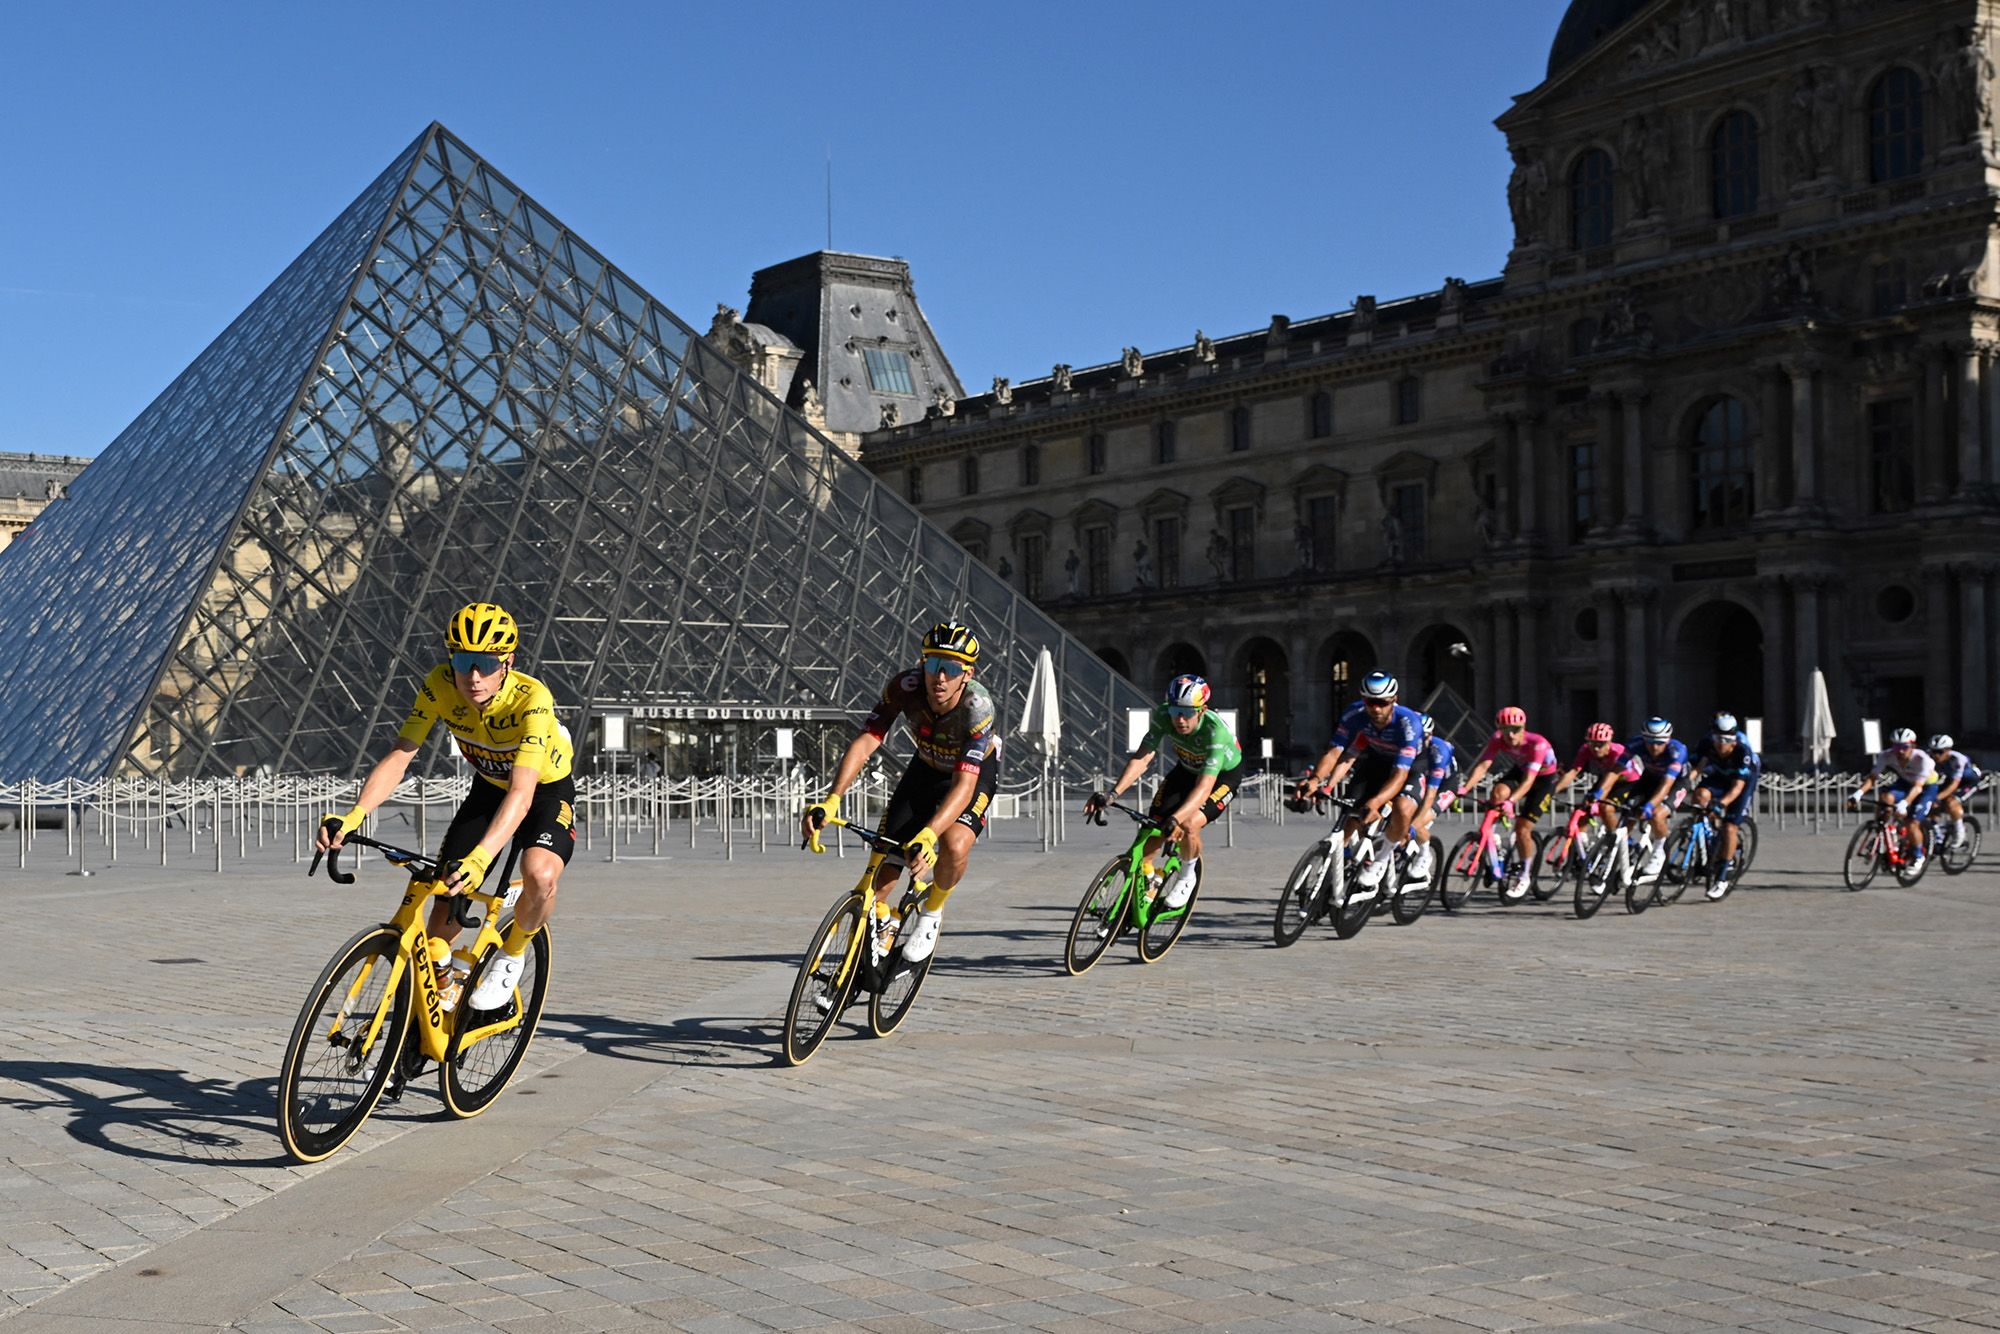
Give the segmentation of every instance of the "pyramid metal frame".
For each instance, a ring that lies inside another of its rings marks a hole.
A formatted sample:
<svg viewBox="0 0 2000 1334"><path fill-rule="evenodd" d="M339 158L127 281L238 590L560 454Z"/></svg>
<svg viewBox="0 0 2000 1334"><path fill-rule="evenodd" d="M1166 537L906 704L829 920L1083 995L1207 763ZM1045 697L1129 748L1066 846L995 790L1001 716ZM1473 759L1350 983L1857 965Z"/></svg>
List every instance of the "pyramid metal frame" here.
<svg viewBox="0 0 2000 1334"><path fill-rule="evenodd" d="M914 660L917 628L949 612L969 620L990 648L980 676L1016 719L1042 646L1055 653L1074 772L1113 767L1139 693L438 124L431 125L113 444L0 560L0 612L27 630L0 647L0 674L22 724L0 739L0 781L141 772L186 776L269 769L355 773L381 750L420 678L442 656L437 636L447 612L467 600L501 601L523 624L522 666L550 684L575 728L600 711L680 704L862 711L891 671Z"/></svg>

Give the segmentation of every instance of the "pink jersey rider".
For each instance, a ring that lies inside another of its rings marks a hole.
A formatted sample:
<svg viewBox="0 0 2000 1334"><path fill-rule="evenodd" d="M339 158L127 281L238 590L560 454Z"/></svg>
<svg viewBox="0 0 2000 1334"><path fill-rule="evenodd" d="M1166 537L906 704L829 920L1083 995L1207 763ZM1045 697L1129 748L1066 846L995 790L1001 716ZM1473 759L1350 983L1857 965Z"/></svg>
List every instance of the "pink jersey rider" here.
<svg viewBox="0 0 2000 1334"><path fill-rule="evenodd" d="M1504 732L1495 731L1475 764L1493 764L1505 776L1511 772L1518 773L1518 780L1524 782L1541 774L1555 772L1557 763L1555 752L1550 742L1539 734L1524 731L1516 741L1507 743Z"/></svg>

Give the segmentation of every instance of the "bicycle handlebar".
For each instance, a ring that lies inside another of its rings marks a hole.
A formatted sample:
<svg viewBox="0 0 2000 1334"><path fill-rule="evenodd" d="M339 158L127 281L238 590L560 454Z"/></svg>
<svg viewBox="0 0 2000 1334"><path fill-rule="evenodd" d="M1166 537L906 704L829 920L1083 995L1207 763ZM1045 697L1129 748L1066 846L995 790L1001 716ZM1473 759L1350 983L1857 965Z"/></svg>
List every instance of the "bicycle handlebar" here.
<svg viewBox="0 0 2000 1334"><path fill-rule="evenodd" d="M876 831L855 824L838 815L832 815L803 838L800 845L801 849L823 853L824 848L819 839L819 833L829 827L846 828L867 846L901 865L907 865L902 844Z"/></svg>
<svg viewBox="0 0 2000 1334"><path fill-rule="evenodd" d="M349 833L341 844L323 853L316 851L308 871L308 876L315 875L324 857L329 879L338 884L349 885L356 882L356 874L340 870L339 859L342 849L349 845L374 848L383 853L386 860L395 865L408 868L416 878L435 880L442 866L438 860L424 854L384 843L358 833Z"/></svg>

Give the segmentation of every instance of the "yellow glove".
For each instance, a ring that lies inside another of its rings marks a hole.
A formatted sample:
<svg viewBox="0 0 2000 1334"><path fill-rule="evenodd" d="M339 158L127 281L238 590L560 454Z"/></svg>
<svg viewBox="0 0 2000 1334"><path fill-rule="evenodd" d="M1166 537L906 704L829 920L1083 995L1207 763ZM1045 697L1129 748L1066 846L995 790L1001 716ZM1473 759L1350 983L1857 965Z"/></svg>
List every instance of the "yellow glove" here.
<svg viewBox="0 0 2000 1334"><path fill-rule="evenodd" d="M357 805L342 815L327 814L322 821L322 828L327 830L333 839L343 840L358 829L365 820L366 813Z"/></svg>
<svg viewBox="0 0 2000 1334"><path fill-rule="evenodd" d="M934 866L937 856L938 834L926 826L903 845L903 851L907 863L914 866L920 859Z"/></svg>
<svg viewBox="0 0 2000 1334"><path fill-rule="evenodd" d="M840 799L839 794L830 794L816 802L808 805L803 813L803 821L807 830L805 846L815 853L823 853L825 849L818 835L830 820L837 818Z"/></svg>
<svg viewBox="0 0 2000 1334"><path fill-rule="evenodd" d="M448 886L460 893L468 893L478 890L483 883L491 867L492 857L483 847L476 846L470 851L444 867L444 878Z"/></svg>

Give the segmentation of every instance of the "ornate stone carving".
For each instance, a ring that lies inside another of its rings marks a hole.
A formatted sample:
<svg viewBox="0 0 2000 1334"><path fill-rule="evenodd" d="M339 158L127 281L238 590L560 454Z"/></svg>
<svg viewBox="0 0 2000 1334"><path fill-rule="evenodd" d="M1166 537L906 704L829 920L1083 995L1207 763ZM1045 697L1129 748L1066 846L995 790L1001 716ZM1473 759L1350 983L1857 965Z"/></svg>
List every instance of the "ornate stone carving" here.
<svg viewBox="0 0 2000 1334"><path fill-rule="evenodd" d="M1214 342L1202 330L1197 329L1194 339L1193 348L1193 354L1196 361L1203 363L1213 363L1216 359L1216 352Z"/></svg>
<svg viewBox="0 0 2000 1334"><path fill-rule="evenodd" d="M1219 528L1212 528L1203 554L1213 570L1216 582L1223 582L1228 578L1227 567L1229 552L1228 544Z"/></svg>
<svg viewBox="0 0 2000 1334"><path fill-rule="evenodd" d="M1377 301L1374 295L1360 295L1355 298L1351 332L1365 332L1374 330L1377 319Z"/></svg>
<svg viewBox="0 0 2000 1334"><path fill-rule="evenodd" d="M810 378L802 379L801 396L801 410L809 419L823 412L823 403L821 397Z"/></svg>
<svg viewBox="0 0 2000 1334"><path fill-rule="evenodd" d="M1142 590L1151 589L1154 585L1154 572L1149 546L1142 538L1135 545L1133 556L1136 588Z"/></svg>
<svg viewBox="0 0 2000 1334"><path fill-rule="evenodd" d="M1639 308L1631 289L1621 289L1614 293L1600 318L1598 332L1593 342L1593 350L1633 347L1651 347L1653 340L1651 316Z"/></svg>
<svg viewBox="0 0 2000 1334"><path fill-rule="evenodd" d="M1401 565L1405 556L1403 527L1394 510L1385 508L1380 525L1385 564L1394 567Z"/></svg>
<svg viewBox="0 0 2000 1334"><path fill-rule="evenodd" d="M900 409L896 403L891 402L882 406L880 420L880 428L887 429L897 427L900 423Z"/></svg>
<svg viewBox="0 0 2000 1334"><path fill-rule="evenodd" d="M1826 66L1809 66L1801 72L1792 92L1785 127L1786 162L1796 186L1836 174L1843 116L1843 96L1836 70Z"/></svg>
<svg viewBox="0 0 2000 1334"><path fill-rule="evenodd" d="M1137 347L1125 347L1121 356L1121 372L1126 378L1137 379L1144 374L1144 359Z"/></svg>
<svg viewBox="0 0 2000 1334"><path fill-rule="evenodd" d="M1637 113L1627 118L1621 128L1619 146L1626 179L1632 187L1632 217L1647 217L1659 212L1665 202L1665 181L1671 147L1666 130L1664 114L1656 111L1651 114Z"/></svg>
<svg viewBox="0 0 2000 1334"><path fill-rule="evenodd" d="M1055 390L1062 392L1069 392L1072 388L1072 369L1069 364L1058 363L1053 366L1051 378Z"/></svg>
<svg viewBox="0 0 2000 1334"><path fill-rule="evenodd" d="M1941 117L1949 142L1985 146L1991 139L1993 128L1993 82L1997 71L1987 48L1986 34L1980 26L1959 26L1952 42L1946 46L1935 66Z"/></svg>
<svg viewBox="0 0 2000 1334"><path fill-rule="evenodd" d="M1013 400L1013 393L1009 379L1005 377L995 376L992 382L992 395L996 403L1000 405L1010 405Z"/></svg>
<svg viewBox="0 0 2000 1334"><path fill-rule="evenodd" d="M1738 29L1736 10L1736 0L1708 0L1702 14L1703 35L1702 44L1705 50L1737 37Z"/></svg>
<svg viewBox="0 0 2000 1334"><path fill-rule="evenodd" d="M1468 283L1462 278L1447 276L1444 280L1440 296L1439 311L1441 315L1451 315L1460 313L1464 307Z"/></svg>
<svg viewBox="0 0 2000 1334"><path fill-rule="evenodd" d="M1519 145L1511 147L1515 164L1508 183L1508 198L1514 224L1516 246L1523 246L1540 241L1542 237L1544 212L1549 180L1547 169L1539 157Z"/></svg>
<svg viewBox="0 0 2000 1334"><path fill-rule="evenodd" d="M1273 314L1267 333L1267 345L1274 347L1281 347L1288 343L1290 332L1290 319L1282 314Z"/></svg>
<svg viewBox="0 0 2000 1334"><path fill-rule="evenodd" d="M1768 274L1766 286L1766 306L1768 314L1779 315L1801 313L1817 309L1819 304L1811 254L1796 244L1792 244L1782 259L1774 262Z"/></svg>
<svg viewBox="0 0 2000 1334"><path fill-rule="evenodd" d="M940 418L949 418L955 415L956 401L946 386L939 384L932 387L932 402L928 415Z"/></svg>

